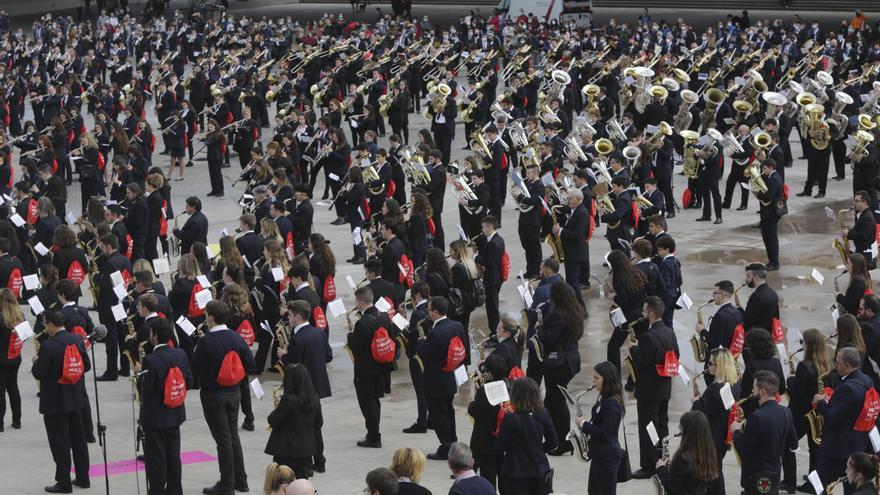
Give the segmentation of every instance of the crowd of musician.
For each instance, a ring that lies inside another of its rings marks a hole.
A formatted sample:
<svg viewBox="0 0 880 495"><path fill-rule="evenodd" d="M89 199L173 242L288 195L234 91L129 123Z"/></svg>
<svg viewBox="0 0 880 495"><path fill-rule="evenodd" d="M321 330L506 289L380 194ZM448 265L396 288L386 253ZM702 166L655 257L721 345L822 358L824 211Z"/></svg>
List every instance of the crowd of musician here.
<svg viewBox="0 0 880 495"><path fill-rule="evenodd" d="M0 432L9 395L13 429L33 419L22 411L18 375L28 322L34 321L33 373L56 470L53 494L90 486L88 446L104 433L94 421L83 375L96 365L86 350L103 342L107 362L97 381L128 377L136 388L149 494L182 494L180 448L187 390L196 390L217 449L220 479L205 494L249 491L239 432L258 428L250 397L263 391L251 378L278 374L265 452L275 461L266 473L265 492L297 494L313 474L325 472L322 399L330 397L331 334L346 320L345 349L352 361L357 402L364 420L363 448L382 448L382 398L391 392L391 376L405 359L416 398L413 423L402 434L436 434L438 447L428 454L400 448L391 466L368 473L366 494L431 493L416 485L427 460L446 460L455 480L449 493L543 494L552 492L551 457L569 454L589 463L588 494L614 494L619 481L652 478L659 493L725 494L722 462L733 448L744 493L813 492L875 494L880 436L872 440L880 406L880 298L873 293L870 270L876 267L880 117L880 41L860 13L840 32L825 32L815 23L729 19L700 33L684 23L650 20L589 30L526 18L466 16L448 28L388 17L368 26L330 16L301 25L289 19L206 19L198 12L141 23L103 13L98 24L41 17L30 34L3 32L0 107L0 232ZM777 223L788 212L789 188L784 178L800 148L808 175L797 196L825 198L831 156L837 181L851 174L853 207L836 212L841 232L833 243L845 264L849 285L837 294L835 330L789 335L767 273L781 268ZM690 308L668 221L688 208L702 208L699 220L721 224L738 191L742 214L756 195L767 262L746 265L743 281L718 280L710 301L699 305L691 346L702 367L683 380L693 391L692 410L681 415L677 434L668 424L671 390L685 372L674 327L675 309ZM198 193L185 198L184 213L173 213L172 184L206 161L211 185L205 196L221 198L243 181L238 228L214 240ZM612 301L607 360L590 366L593 386L581 394L567 386L583 370L580 351L591 287ZM363 265L362 282L336 280L338 249L316 230L314 209L329 205L335 226L348 224L352 248L348 264ZM454 400L469 376L474 392L466 413L474 420L469 443L458 442ZM639 465L632 469L623 421L630 392L635 392ZM503 284L520 284L522 318L500 314L499 295ZM590 249L604 224L607 278L591 272ZM448 238L442 221L447 185L458 206L458 226ZM526 257L518 278L505 239L517 236ZM485 307L488 333L472 332L471 313ZM599 392L589 419L581 412L581 395ZM797 466L795 450L806 435L809 464ZM409 136L412 114L421 114L430 125ZM233 161L239 178L231 186L221 172ZM80 182L81 204L68 202L73 180ZM346 312L339 302L353 293L355 306ZM704 324L702 310L711 303L715 314ZM744 286L752 290L744 307L738 297ZM802 347L788 351L778 345L787 340Z"/></svg>

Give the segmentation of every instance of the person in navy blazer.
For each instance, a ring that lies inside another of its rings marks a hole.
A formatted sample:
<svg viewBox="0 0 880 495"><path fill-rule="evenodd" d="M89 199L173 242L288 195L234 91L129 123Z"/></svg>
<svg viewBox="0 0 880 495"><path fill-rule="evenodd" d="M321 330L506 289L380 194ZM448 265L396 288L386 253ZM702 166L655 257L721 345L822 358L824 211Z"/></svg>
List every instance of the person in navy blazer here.
<svg viewBox="0 0 880 495"><path fill-rule="evenodd" d="M588 455L592 459L588 481L588 495L612 495L616 494L617 473L624 454L619 442L619 428L623 420L624 406L620 373L615 365L606 361L596 365L593 370L593 387L599 391L598 399L591 409L591 418L588 422L584 417L577 416L574 421L587 438Z"/></svg>
<svg viewBox="0 0 880 495"><path fill-rule="evenodd" d="M38 354L33 357L32 375L40 382L39 411L43 415L53 459L56 466L55 475L56 485L44 487L48 493L71 493L71 451L73 456L76 478L72 483L84 488L90 487L89 474L89 454L80 412L87 400L82 383L84 377L80 377L80 383L70 384L59 383L63 368L65 350L68 345L75 345L79 352L84 365L83 374L91 369L91 364L80 336L72 334L65 329L65 315L59 310L48 310L44 316L45 330L49 336L42 344Z"/></svg>
<svg viewBox="0 0 880 495"><path fill-rule="evenodd" d="M186 419L185 405L175 408L169 408L163 402L165 398L165 385L168 373L171 368L178 367L183 374L187 389L193 385L193 377L185 351L169 346L174 330L171 320L158 318L158 323L151 326L150 340L154 350L145 356L142 365L143 376L139 383L141 402L139 420L144 432L144 449L146 473L150 488L169 495L182 495L182 471L180 457L180 426Z"/></svg>
<svg viewBox="0 0 880 495"><path fill-rule="evenodd" d="M861 412L867 391L873 386L873 380L861 371L861 356L857 349L850 347L840 349L837 353L834 364L841 379L829 401L823 394L818 394L812 399L817 412L823 416L824 424L817 468L823 483L827 485L845 474L847 460L850 454L867 451L870 446L867 432L854 431L854 425Z"/></svg>
<svg viewBox="0 0 880 495"><path fill-rule="evenodd" d="M326 339L323 332L309 323L311 312L309 303L304 300L296 300L287 303L287 314L291 330L289 349L279 349L279 355L283 357L283 364L286 366L293 363L303 364L309 372L316 392L321 399L332 396L326 365L328 361Z"/></svg>
<svg viewBox="0 0 880 495"><path fill-rule="evenodd" d="M456 381L453 372L447 372L442 369L446 364L448 348L452 338L457 336L464 342L464 330L460 323L447 318L449 303L443 295L430 298L428 309L428 314L433 323L425 341L417 352L424 365L422 383L429 414L440 444L436 452L426 455L431 460L446 460L451 444L457 441L453 400L457 390Z"/></svg>
<svg viewBox="0 0 880 495"><path fill-rule="evenodd" d="M431 323L428 319L428 299L430 295L430 289L427 283L423 281L413 283L411 290L411 298L413 306L408 327L403 331L402 336L405 340L405 349L406 355L409 359L409 366L410 374L417 400L417 419L410 427L403 429L403 433L427 433L427 419L428 413L427 404L422 386L422 364L418 358L418 352L425 339L424 330L426 324Z"/></svg>
<svg viewBox="0 0 880 495"><path fill-rule="evenodd" d="M496 328L500 319L499 310L499 292L503 282L501 272L502 255L505 251L505 242L497 232L499 224L497 219L492 216L485 216L481 222L482 230L482 235L476 239L477 254L474 261L484 268L483 281L485 287L486 297L485 304L489 328Z"/></svg>

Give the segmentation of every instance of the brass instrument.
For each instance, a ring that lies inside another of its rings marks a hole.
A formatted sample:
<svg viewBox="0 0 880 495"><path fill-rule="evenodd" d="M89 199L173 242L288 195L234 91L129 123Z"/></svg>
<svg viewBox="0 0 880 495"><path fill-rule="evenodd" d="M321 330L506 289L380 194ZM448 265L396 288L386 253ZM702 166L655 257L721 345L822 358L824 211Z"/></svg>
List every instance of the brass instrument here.
<svg viewBox="0 0 880 495"><path fill-rule="evenodd" d="M470 201L478 199L476 195L472 190L466 179L461 176L453 178L453 186L452 191L456 198L460 200ZM465 205L461 205L469 214L474 215L480 212L483 208L482 206L472 207Z"/></svg>
<svg viewBox="0 0 880 495"><path fill-rule="evenodd" d="M134 314L127 316L125 323L126 327L127 325L128 332L123 342L123 343L129 340L129 338L136 338L136 331L133 324ZM137 363L134 357L129 349L125 349L122 351L122 355L125 356L129 363L129 368L133 370ZM121 344L120 347L121 347L125 344Z"/></svg>
<svg viewBox="0 0 880 495"><path fill-rule="evenodd" d="M587 156L581 148L574 135L570 135L564 141L565 145L564 152L566 157L571 163L576 165L580 161L587 161Z"/></svg>
<svg viewBox="0 0 880 495"><path fill-rule="evenodd" d="M701 394L699 387L698 379L708 374L709 370L708 368L692 377L691 384L693 391L694 397L699 397Z"/></svg>
<svg viewBox="0 0 880 495"><path fill-rule="evenodd" d="M470 373L469 378L473 384L476 391L483 386L488 380L487 374L481 372L478 365L474 371ZM482 363L485 359L486 355L486 345L492 339L491 334L475 344L479 354L479 359L478 363Z"/></svg>
<svg viewBox="0 0 880 495"><path fill-rule="evenodd" d="M605 127L605 129L610 138L616 141L627 141L627 137L621 125L616 117L612 117L608 122ZM595 128L590 131L595 135L596 133Z"/></svg>
<svg viewBox="0 0 880 495"><path fill-rule="evenodd" d="M434 116L442 112L446 105L446 99L452 92L450 86L445 83L441 83L434 85L429 85L429 91L428 95L431 100L423 113L424 117L429 120L433 120Z"/></svg>
<svg viewBox="0 0 880 495"><path fill-rule="evenodd" d="M613 144L608 138L599 138L594 145L595 149L599 156L594 159L593 164L600 173L602 178L606 184L606 195L608 186L612 181L607 165L609 156L615 148Z"/></svg>
<svg viewBox="0 0 880 495"><path fill-rule="evenodd" d="M809 433L812 440L816 445L820 445L822 441L822 432L824 428L824 417L814 409L811 409L806 413L806 417L809 428ZM817 394L823 394L825 387L824 380L833 370L829 370L819 375L817 381Z"/></svg>
<svg viewBox="0 0 880 495"><path fill-rule="evenodd" d="M847 115L843 113L845 107L852 104L854 101L852 97L846 93L839 91L835 93L835 99L827 122L834 123L834 139L839 138L845 135L847 129L849 124L849 119Z"/></svg>
<svg viewBox="0 0 880 495"><path fill-rule="evenodd" d="M847 481L847 476L843 476L832 482L827 485L824 493L827 495L844 495L844 487L843 483Z"/></svg>
<svg viewBox="0 0 880 495"><path fill-rule="evenodd" d="M365 183L369 184L373 182L382 181L376 170L372 165L362 168L363 178ZM374 187L368 187L369 192L374 195L378 195L382 194L385 190L386 185L383 183L378 186Z"/></svg>
<svg viewBox="0 0 880 495"><path fill-rule="evenodd" d="M725 92L715 87L708 89L704 96L704 100L706 101L706 106L701 115L701 129L705 132L714 120L716 111L719 105L723 103L726 98Z"/></svg>
<svg viewBox="0 0 880 495"><path fill-rule="evenodd" d="M545 242L550 246L553 258L554 258L560 263L564 263L565 257L562 241L560 236L556 234L553 234L551 229L551 233L546 238ZM557 212L559 209L563 208L563 205L555 205L550 208L551 212L552 225L554 226L558 225Z"/></svg>
<svg viewBox="0 0 880 495"><path fill-rule="evenodd" d="M586 98L588 111L598 111L597 99L601 90L599 86L595 84L587 84L581 88L582 95Z"/></svg>
<svg viewBox="0 0 880 495"><path fill-rule="evenodd" d="M346 322L348 330L348 333L352 333L354 330L354 326L359 319L361 318L361 314L356 307L347 312L345 315ZM344 347L353 364L355 360L354 355L347 343Z"/></svg>
<svg viewBox="0 0 880 495"><path fill-rule="evenodd" d="M830 126L823 120L824 108L823 104L813 103L808 105L804 108L809 118L809 133L811 145L818 150L823 150L827 148L830 143Z"/></svg>
<svg viewBox="0 0 880 495"><path fill-rule="evenodd" d="M753 105L747 101L743 100L737 100L733 102L733 107L736 112L734 119L737 124L741 124L745 122L745 121L752 112L754 107Z"/></svg>
<svg viewBox="0 0 880 495"><path fill-rule="evenodd" d="M624 324L625 329L629 335L630 342L635 343L637 342L637 338L635 332L635 327L646 320L644 317L640 317L633 321Z"/></svg>
<svg viewBox="0 0 880 495"><path fill-rule="evenodd" d="M663 146L663 142L664 136L671 136L673 132L672 128L669 124L664 121L661 121L658 126L658 130L647 140L647 144L649 145L649 149L653 152L659 150Z"/></svg>
<svg viewBox="0 0 880 495"><path fill-rule="evenodd" d="M479 130L476 130L471 133L470 137L469 146L472 151L480 155L485 159L491 160L492 156L492 153L489 148L483 135ZM491 162L488 167L484 165L483 168L491 168Z"/></svg>
<svg viewBox="0 0 880 495"><path fill-rule="evenodd" d="M696 361L701 363L706 361L709 351L707 342L699 334L695 333L690 338L690 343L692 347ZM713 302L715 302L711 299L697 307L697 324L703 327L704 323L702 313L702 308Z"/></svg>
<svg viewBox="0 0 880 495"><path fill-rule="evenodd" d="M747 285L747 282L743 282L742 284L735 289L733 294L734 298L735 305L738 307L742 307L738 294L741 289Z"/></svg>
<svg viewBox="0 0 880 495"><path fill-rule="evenodd" d="M172 231L169 240L170 246L171 256L174 257L180 256L180 241ZM177 214L174 219L174 231L177 231L179 228L179 220Z"/></svg>
<svg viewBox="0 0 880 495"><path fill-rule="evenodd" d="M274 330L276 342L279 348L289 349L290 334L290 330L288 322L285 317L282 317L276 325ZM284 365L280 359L273 368L278 370L283 382L284 372ZM273 391L273 399L276 397Z"/></svg>
<svg viewBox="0 0 880 495"><path fill-rule="evenodd" d="M766 157L768 150L773 145L771 136L766 131L760 131L751 138L752 144L755 149L755 162L761 163Z"/></svg>
<svg viewBox="0 0 880 495"><path fill-rule="evenodd" d="M689 128L692 122L693 116L690 111L691 107L698 102L699 97L693 90L685 89L680 92L680 95L682 101L676 114L672 122L677 130L685 130Z"/></svg>
<svg viewBox="0 0 880 495"><path fill-rule="evenodd" d="M695 131L689 130L680 130L679 135L684 139L683 154L683 173L688 179L696 178L698 174L698 168L699 162L695 152L699 138L699 134Z"/></svg>
<svg viewBox="0 0 880 495"><path fill-rule="evenodd" d="M861 129L855 132L856 143L854 145L848 156L851 168L855 170L855 164L863 160L868 155L867 146L875 140L873 134Z"/></svg>
<svg viewBox="0 0 880 495"><path fill-rule="evenodd" d="M592 187L591 191L597 202L597 206L602 214L612 213L614 210L614 206L609 196L608 187L608 182L600 182ZM609 228L613 229L619 227L619 221L609 225Z"/></svg>

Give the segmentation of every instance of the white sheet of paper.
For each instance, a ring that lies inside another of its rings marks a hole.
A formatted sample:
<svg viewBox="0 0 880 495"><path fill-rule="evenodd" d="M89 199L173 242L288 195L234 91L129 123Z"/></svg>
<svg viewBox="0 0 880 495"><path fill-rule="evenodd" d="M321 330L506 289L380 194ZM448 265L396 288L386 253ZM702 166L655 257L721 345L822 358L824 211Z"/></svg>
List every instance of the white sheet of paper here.
<svg viewBox="0 0 880 495"><path fill-rule="evenodd" d="M385 298L380 298L376 301L375 306L380 312L387 313L391 308L391 306Z"/></svg>
<svg viewBox="0 0 880 495"><path fill-rule="evenodd" d="M814 268L812 268L811 274L811 278L813 278L819 285L823 285L824 283L824 277L818 269Z"/></svg>
<svg viewBox="0 0 880 495"><path fill-rule="evenodd" d="M484 389L486 393L487 399L491 406L495 406L504 402L509 401L509 394L507 386L504 380L498 380L484 384Z"/></svg>
<svg viewBox="0 0 880 495"><path fill-rule="evenodd" d="M255 397L259 400L261 400L265 394L260 382L259 379L255 377L250 383L250 387L253 392Z"/></svg>
<svg viewBox="0 0 880 495"><path fill-rule="evenodd" d="M659 444L660 439L655 426L652 421L646 426L646 430L653 445Z"/></svg>
<svg viewBox="0 0 880 495"><path fill-rule="evenodd" d="M836 307L831 311L832 320L836 328L836 323L840 316L839 311Z"/></svg>
<svg viewBox="0 0 880 495"><path fill-rule="evenodd" d="M356 290L356 285L351 275L346 275L346 281L352 291Z"/></svg>
<svg viewBox="0 0 880 495"><path fill-rule="evenodd" d="M47 247L41 242L39 242L34 248L37 253L42 256L45 256L49 251Z"/></svg>
<svg viewBox="0 0 880 495"><path fill-rule="evenodd" d="M339 181L339 176L334 173L330 173L328 176L328 178L334 181Z"/></svg>
<svg viewBox="0 0 880 495"><path fill-rule="evenodd" d="M38 275L34 274L30 274L32 275L27 275L23 277L23 281L24 285L27 290L34 290L40 287L40 281Z"/></svg>
<svg viewBox="0 0 880 495"><path fill-rule="evenodd" d="M221 230L221 237L224 237L229 235L228 232L229 231L225 228Z"/></svg>
<svg viewBox="0 0 880 495"><path fill-rule="evenodd" d="M688 297L687 293L682 293L677 302L676 303L679 307L683 307L690 311L693 304L692 300Z"/></svg>
<svg viewBox="0 0 880 495"><path fill-rule="evenodd" d="M113 291L116 296L118 301L122 301L127 295L127 291L125 286L123 285L118 285L113 287Z"/></svg>
<svg viewBox="0 0 880 495"><path fill-rule="evenodd" d="M856 250L856 248L854 242L855 241L849 240L847 245L850 252L855 252Z"/></svg>
<svg viewBox="0 0 880 495"><path fill-rule="evenodd" d="M725 383L720 390L720 396L723 402L724 408L728 410L732 407L735 402L734 398L732 394L731 387L729 383Z"/></svg>
<svg viewBox="0 0 880 495"><path fill-rule="evenodd" d="M614 309L614 310L610 312L610 318L612 323L615 327L619 327L626 323L626 318L623 313L622 309L618 307Z"/></svg>
<svg viewBox="0 0 880 495"><path fill-rule="evenodd" d="M878 244L876 241L870 245L870 250L872 258L877 258L878 254Z"/></svg>
<svg viewBox="0 0 880 495"><path fill-rule="evenodd" d="M836 222L836 217L834 212L832 208L825 206L827 207L824 208L826 216L831 220Z"/></svg>
<svg viewBox="0 0 880 495"><path fill-rule="evenodd" d="M125 319L127 316L124 306L120 302L120 304L115 305L111 308L114 319L118 322Z"/></svg>
<svg viewBox="0 0 880 495"><path fill-rule="evenodd" d="M874 452L880 452L880 432L875 425L869 433L869 438L873 446Z"/></svg>
<svg viewBox="0 0 880 495"><path fill-rule="evenodd" d="M169 273L170 269L169 264L167 259L163 257L153 259L152 263L156 275L161 275L165 273Z"/></svg>
<svg viewBox="0 0 880 495"><path fill-rule="evenodd" d="M336 299L336 300L329 302L327 307L333 317L336 318L346 313L346 310L342 299Z"/></svg>
<svg viewBox="0 0 880 495"><path fill-rule="evenodd" d="M182 315L175 322L178 327L182 329L189 337L193 334L196 329L189 319Z"/></svg>
<svg viewBox="0 0 880 495"><path fill-rule="evenodd" d="M41 302L38 296L35 295L28 299L28 303L34 315L40 315L44 311L44 307Z"/></svg>
<svg viewBox="0 0 880 495"><path fill-rule="evenodd" d="M678 371L679 376L687 387L690 383L690 377L686 369L683 365L679 364Z"/></svg>
<svg viewBox="0 0 880 495"><path fill-rule="evenodd" d="M201 285L203 289L211 286L211 284L207 277L204 275L199 275L197 278L197 282Z"/></svg>
<svg viewBox="0 0 880 495"><path fill-rule="evenodd" d="M124 285L124 279L121 272L117 270L116 272L111 273L111 281L114 286L120 285Z"/></svg>
<svg viewBox="0 0 880 495"><path fill-rule="evenodd" d="M461 225L457 225L457 229L461 240L465 241L465 242L469 241L467 235L463 229Z"/></svg>
<svg viewBox="0 0 880 495"><path fill-rule="evenodd" d="M365 158L360 160L360 164L359 164L361 168L365 168L371 165L371 161L369 159Z"/></svg>
<svg viewBox="0 0 880 495"><path fill-rule="evenodd" d="M70 212L68 212L65 218L66 218L68 225L72 225L76 223L76 219L72 213Z"/></svg>
<svg viewBox="0 0 880 495"><path fill-rule="evenodd" d="M272 275L275 282L279 282L284 279L284 272L282 267L273 267L271 270Z"/></svg>
<svg viewBox="0 0 880 495"><path fill-rule="evenodd" d="M817 495L821 495L824 490L824 486L818 473L815 469L814 471L810 472L808 476L808 480L812 485L816 494Z"/></svg>
<svg viewBox="0 0 880 495"><path fill-rule="evenodd" d="M207 258L209 258L210 259L215 257L215 254L210 246L206 245L205 248Z"/></svg>
<svg viewBox="0 0 880 495"><path fill-rule="evenodd" d="M204 309L208 303L212 301L212 294L210 289L204 289L196 293L196 302L199 309Z"/></svg>
<svg viewBox="0 0 880 495"><path fill-rule="evenodd" d="M34 335L33 330L29 322L25 320L14 327L13 331L18 335L19 340L24 342Z"/></svg>
<svg viewBox="0 0 880 495"><path fill-rule="evenodd" d="M532 303L532 299L530 294L529 294L528 290L521 285L516 287L520 295L520 296L524 303L526 308L531 307Z"/></svg>
<svg viewBox="0 0 880 495"><path fill-rule="evenodd" d="M454 371L454 375L456 382L456 387L460 386L468 381L469 377L468 378L468 373L466 367L462 364Z"/></svg>
<svg viewBox="0 0 880 495"><path fill-rule="evenodd" d="M359 227L354 228L351 233L352 243L355 245L360 245L362 242L361 228Z"/></svg>
<svg viewBox="0 0 880 495"><path fill-rule="evenodd" d="M16 227L22 227L26 223L24 219L19 215L16 213L10 217L10 219Z"/></svg>
<svg viewBox="0 0 880 495"><path fill-rule="evenodd" d="M401 331L405 330L408 325L408 320L403 316L399 313L396 313L392 320L392 321Z"/></svg>

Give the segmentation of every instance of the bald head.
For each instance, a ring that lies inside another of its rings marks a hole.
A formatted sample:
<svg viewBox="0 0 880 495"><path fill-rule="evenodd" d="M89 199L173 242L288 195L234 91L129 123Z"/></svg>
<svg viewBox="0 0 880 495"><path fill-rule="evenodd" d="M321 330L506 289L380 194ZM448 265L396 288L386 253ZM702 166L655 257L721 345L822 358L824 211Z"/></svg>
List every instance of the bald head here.
<svg viewBox="0 0 880 495"><path fill-rule="evenodd" d="M297 479L288 485L285 491L285 495L315 495L315 487L309 480L305 479Z"/></svg>

